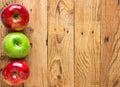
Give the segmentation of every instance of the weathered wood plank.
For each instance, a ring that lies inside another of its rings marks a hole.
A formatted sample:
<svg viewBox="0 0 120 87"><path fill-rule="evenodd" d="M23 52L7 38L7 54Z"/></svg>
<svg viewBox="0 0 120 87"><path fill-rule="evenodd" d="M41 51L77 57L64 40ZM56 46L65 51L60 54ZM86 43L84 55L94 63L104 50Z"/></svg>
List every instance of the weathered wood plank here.
<svg viewBox="0 0 120 87"><path fill-rule="evenodd" d="M99 85L100 79L99 81L100 69L100 12L100 0L76 0L75 5L75 87L100 87Z"/></svg>
<svg viewBox="0 0 120 87"><path fill-rule="evenodd" d="M46 43L47 37L47 0L24 0L24 2L25 6L29 9L30 13L30 21L28 26L25 31L25 33L29 38L31 42L31 51L30 53L26 59L29 64L31 72L30 78L29 79L24 85L24 87L47 87L47 47Z"/></svg>
<svg viewBox="0 0 120 87"><path fill-rule="evenodd" d="M74 40L73 36L74 32L74 0L48 0L48 87L74 87L74 46L73 42Z"/></svg>
<svg viewBox="0 0 120 87"><path fill-rule="evenodd" d="M120 60L120 5L119 0L100 0L102 1L101 4L102 19L101 26L101 87L120 87L120 62L119 64Z"/></svg>

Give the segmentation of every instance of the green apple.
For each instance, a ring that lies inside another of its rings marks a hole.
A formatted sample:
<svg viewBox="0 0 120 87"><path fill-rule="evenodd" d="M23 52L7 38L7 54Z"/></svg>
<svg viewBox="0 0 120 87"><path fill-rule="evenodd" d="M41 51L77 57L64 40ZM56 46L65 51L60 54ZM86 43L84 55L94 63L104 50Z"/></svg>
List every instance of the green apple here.
<svg viewBox="0 0 120 87"><path fill-rule="evenodd" d="M22 58L26 56L29 52L30 48L30 44L29 40L23 33L17 32L11 32L13 33L9 33L3 40L2 43L2 47L4 51L6 54L7 55L11 58Z"/></svg>

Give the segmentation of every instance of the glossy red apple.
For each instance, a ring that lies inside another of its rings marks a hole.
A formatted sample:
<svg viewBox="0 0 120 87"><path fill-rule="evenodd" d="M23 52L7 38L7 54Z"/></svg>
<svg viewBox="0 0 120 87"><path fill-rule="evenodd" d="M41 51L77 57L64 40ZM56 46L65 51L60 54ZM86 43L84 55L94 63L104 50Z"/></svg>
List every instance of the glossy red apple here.
<svg viewBox="0 0 120 87"><path fill-rule="evenodd" d="M2 10L1 14L1 18L4 25L9 29L13 31L20 31L24 29L28 23L29 21L29 13L25 7L19 4L11 4L9 5Z"/></svg>
<svg viewBox="0 0 120 87"><path fill-rule="evenodd" d="M5 82L7 82L9 85L16 86L24 82L28 79L29 75L29 71L30 73L29 68L26 62L22 60L13 60L9 62L8 62L3 69L2 74L4 78Z"/></svg>

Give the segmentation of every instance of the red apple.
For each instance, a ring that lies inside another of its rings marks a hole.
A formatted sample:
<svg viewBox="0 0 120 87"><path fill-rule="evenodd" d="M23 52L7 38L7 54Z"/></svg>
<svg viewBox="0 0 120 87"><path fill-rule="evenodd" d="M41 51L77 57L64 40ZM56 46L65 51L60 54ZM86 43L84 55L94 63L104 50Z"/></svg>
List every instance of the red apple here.
<svg viewBox="0 0 120 87"><path fill-rule="evenodd" d="M24 29L28 23L29 21L29 13L25 7L19 4L11 4L9 5L2 10L1 14L1 18L4 25L9 29L13 31L20 31Z"/></svg>
<svg viewBox="0 0 120 87"><path fill-rule="evenodd" d="M22 60L13 60L9 62L8 62L3 69L2 74L4 78L5 82L7 82L9 85L16 86L24 82L28 79L29 75L29 68L26 62Z"/></svg>

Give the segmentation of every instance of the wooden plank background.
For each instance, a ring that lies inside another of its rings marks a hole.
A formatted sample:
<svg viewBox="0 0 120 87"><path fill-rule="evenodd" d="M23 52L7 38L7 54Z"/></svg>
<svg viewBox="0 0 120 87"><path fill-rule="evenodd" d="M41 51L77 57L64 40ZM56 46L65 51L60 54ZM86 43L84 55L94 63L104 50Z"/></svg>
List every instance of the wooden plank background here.
<svg viewBox="0 0 120 87"><path fill-rule="evenodd" d="M29 79L25 83L16 87L120 87L120 29L120 0L0 0L0 11L6 6L12 3L19 3L25 6L28 10L30 14L30 21L28 25L24 31L21 31L30 39L31 49L29 54L24 60L28 62L31 71ZM10 61L3 51L0 44L0 72L1 72L4 65L9 61ZM9 33L7 29L3 26L0 20L0 43L1 43L4 37ZM3 79L0 73L0 86L1 87L13 87L6 84Z"/></svg>

